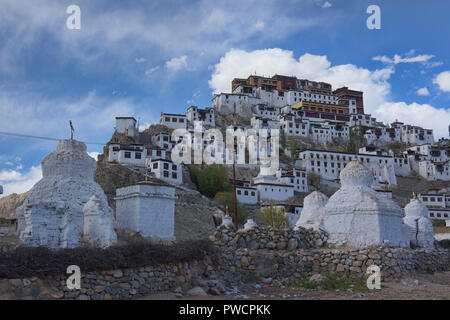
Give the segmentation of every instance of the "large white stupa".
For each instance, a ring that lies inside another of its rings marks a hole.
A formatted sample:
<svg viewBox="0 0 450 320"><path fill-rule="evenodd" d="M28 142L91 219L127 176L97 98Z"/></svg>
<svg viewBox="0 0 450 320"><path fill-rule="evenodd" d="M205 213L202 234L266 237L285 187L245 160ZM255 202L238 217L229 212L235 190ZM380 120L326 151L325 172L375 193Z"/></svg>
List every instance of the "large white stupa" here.
<svg viewBox="0 0 450 320"><path fill-rule="evenodd" d="M114 224L113 211L108 205L106 196L101 188L93 179L96 168L96 161L87 154L85 143L74 140L60 140L56 150L43 159L42 164L43 178L34 185L23 205L17 209L19 237L23 244L27 246L44 246L52 248L69 248L79 246L82 238L94 240L91 244L104 247L118 240L114 231ZM95 221L101 221L101 227L95 228L89 226L83 227L85 219L88 223ZM88 207L84 208L90 199ZM83 234L85 229L87 234ZM88 234L93 232L97 234Z"/></svg>
<svg viewBox="0 0 450 320"><path fill-rule="evenodd" d="M409 238L407 232L406 227L403 223L403 213L401 208L391 200L380 195L370 187L374 181L371 172L362 164L357 160L353 160L340 172L341 188L331 196L324 209L324 215L323 224L324 228L329 234L328 242L338 245L346 245L352 247L360 247L375 246L386 243L390 246L410 247Z"/></svg>

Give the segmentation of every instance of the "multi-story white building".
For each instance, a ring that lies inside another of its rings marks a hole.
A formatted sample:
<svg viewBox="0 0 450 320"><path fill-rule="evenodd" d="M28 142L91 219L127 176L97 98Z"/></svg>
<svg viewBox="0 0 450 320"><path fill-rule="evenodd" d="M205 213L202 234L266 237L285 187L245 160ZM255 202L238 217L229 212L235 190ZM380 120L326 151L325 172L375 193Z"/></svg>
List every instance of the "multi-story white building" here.
<svg viewBox="0 0 450 320"><path fill-rule="evenodd" d="M116 117L116 123L115 130L117 133L124 134L130 137L136 137L138 134L138 130L136 125L137 121L134 117Z"/></svg>
<svg viewBox="0 0 450 320"><path fill-rule="evenodd" d="M431 219L444 220L446 221L446 226L450 227L450 194L445 194L431 191L424 194L419 194L419 198L427 207L429 211L429 216Z"/></svg>
<svg viewBox="0 0 450 320"><path fill-rule="evenodd" d="M289 170L279 169L279 170L276 175L279 181L284 184L291 185L294 187L294 191L301 192L308 192L309 190L307 182L307 174L306 170L298 169L299 168L294 168L294 169L287 171Z"/></svg>
<svg viewBox="0 0 450 320"><path fill-rule="evenodd" d="M438 144L424 144L418 146L410 147L404 152L404 156L408 158L412 170L413 170L428 181L440 180L449 181L450 179L450 154L449 148L444 145Z"/></svg>
<svg viewBox="0 0 450 320"><path fill-rule="evenodd" d="M430 143L434 143L434 141L433 130L429 129L424 129L420 127L416 126L408 125L403 125L402 128L401 138L404 143L415 145L420 145Z"/></svg>
<svg viewBox="0 0 450 320"><path fill-rule="evenodd" d="M394 154L390 149L389 151L372 146L366 146L359 149L359 154L368 154L381 156L385 156L394 157L394 167L395 175L400 176L409 176L411 172L410 161L409 163L408 157L404 155L400 156L394 156Z"/></svg>
<svg viewBox="0 0 450 320"><path fill-rule="evenodd" d="M170 151L173 147L174 144L173 143L171 140L171 135L167 133L161 133L154 135L152 138L152 143L156 146L167 151Z"/></svg>
<svg viewBox="0 0 450 320"><path fill-rule="evenodd" d="M278 120L274 120L269 118L264 118L256 116L253 116L251 119L251 126L255 129L279 129L280 127L280 123Z"/></svg>
<svg viewBox="0 0 450 320"><path fill-rule="evenodd" d="M187 127L187 122L186 115L180 114L179 114L160 113L160 124L172 129L186 129Z"/></svg>
<svg viewBox="0 0 450 320"><path fill-rule="evenodd" d="M155 174L155 177L161 180L165 181L169 183L178 185L182 184L182 165L180 164L174 163L170 160L160 159L155 160L147 161L147 166L150 171Z"/></svg>
<svg viewBox="0 0 450 320"><path fill-rule="evenodd" d="M147 155L147 151L144 145L140 144L122 145L118 143L109 143L108 161L118 163L124 165L128 165L145 166L145 160Z"/></svg>
<svg viewBox="0 0 450 320"><path fill-rule="evenodd" d="M312 172L320 174L321 177L327 180L338 180L340 173L350 161L357 159L373 173L375 179L380 182L387 182L390 186L398 184L395 176L393 156L382 156L367 154L354 154L342 152L337 152L309 149L299 153L299 159L296 163L296 167L299 167L308 172Z"/></svg>
<svg viewBox="0 0 450 320"><path fill-rule="evenodd" d="M258 203L258 192L256 188L252 187L250 181L244 181L238 180L240 181L236 181L236 197L238 202L244 204L248 204L253 205Z"/></svg>
<svg viewBox="0 0 450 320"><path fill-rule="evenodd" d="M272 120L277 120L280 113L280 108L270 107L264 104L260 104L252 107L253 115L254 115L259 118L271 119Z"/></svg>
<svg viewBox="0 0 450 320"><path fill-rule="evenodd" d="M418 170L419 175L429 181L441 180L446 181L450 181L450 162L442 162L440 163L427 160L419 161L419 172Z"/></svg>
<svg viewBox="0 0 450 320"><path fill-rule="evenodd" d="M200 109L199 108L195 106L191 106L187 111L186 113L186 117L189 122L194 123L194 121L202 121L204 125L215 127L215 113L214 108L210 108Z"/></svg>

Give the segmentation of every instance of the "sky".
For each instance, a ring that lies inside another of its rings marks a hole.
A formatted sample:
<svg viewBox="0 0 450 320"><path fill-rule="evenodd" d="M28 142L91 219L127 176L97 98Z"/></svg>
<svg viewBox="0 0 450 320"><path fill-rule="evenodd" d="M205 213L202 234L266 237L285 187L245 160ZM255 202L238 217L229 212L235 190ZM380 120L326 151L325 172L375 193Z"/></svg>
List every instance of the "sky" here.
<svg viewBox="0 0 450 320"><path fill-rule="evenodd" d="M365 111L385 123L399 121L434 129L435 139L447 137L450 120L450 23L448 19L450 3L444 0L417 1L413 0L380 1L350 0L286 0L280 1L258 0L127 1L101 0L0 0L0 131L57 138L68 138L70 134L68 121L72 119L75 129L75 139L87 142L106 143L114 132L115 116L135 116L142 128L159 121L159 112L182 113L192 104L203 108L209 106L214 93L231 91L231 79L256 74L268 76L276 74L291 75L312 80L329 82L336 88L342 86L364 91ZM56 146L57 142L0 135L0 183L4 188L4 195L28 191L41 177L40 163ZM379 5L381 18L380 29L368 29L366 22L373 12L367 13L368 5ZM80 7L80 29L69 29L66 24L73 12L65 12L71 4ZM93 157L102 152L102 145L88 143L88 151Z"/></svg>

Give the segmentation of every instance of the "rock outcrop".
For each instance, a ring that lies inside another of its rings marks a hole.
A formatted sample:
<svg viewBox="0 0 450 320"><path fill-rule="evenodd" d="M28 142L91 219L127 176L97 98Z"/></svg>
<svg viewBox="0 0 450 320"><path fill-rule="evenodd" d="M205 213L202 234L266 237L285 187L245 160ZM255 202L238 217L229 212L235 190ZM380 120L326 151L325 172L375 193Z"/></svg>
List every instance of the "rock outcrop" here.
<svg viewBox="0 0 450 320"><path fill-rule="evenodd" d="M434 248L434 231L433 224L431 220L428 216L428 209L420 200L416 199L412 199L410 203L405 207L405 216L403 220L408 230L409 238L411 242L412 246L417 247Z"/></svg>
<svg viewBox="0 0 450 320"><path fill-rule="evenodd" d="M23 204L28 195L28 191L27 193L16 194L16 193L11 194L0 199L0 219L11 220L15 220L16 218L16 208Z"/></svg>
<svg viewBox="0 0 450 320"><path fill-rule="evenodd" d="M80 246L79 241L83 234L84 217L83 209L93 195L98 198L99 208L103 208L101 215L106 219L113 221L112 211L108 206L106 197L102 189L93 179L96 166L96 161L87 154L85 143L73 140L60 140L56 150L43 159L42 164L43 178L34 185L23 205L17 208L19 238L25 246L44 246L52 248L68 248ZM107 242L111 242L115 239L111 238Z"/></svg>
<svg viewBox="0 0 450 320"><path fill-rule="evenodd" d="M370 187L374 181L371 172L357 160L353 160L340 172L341 187L336 193L331 196L324 209L324 228L329 234L328 242L337 245L346 245L352 247L362 247L382 245L384 243L392 246L409 247L409 240L403 220L403 213L401 208L391 200L381 196Z"/></svg>

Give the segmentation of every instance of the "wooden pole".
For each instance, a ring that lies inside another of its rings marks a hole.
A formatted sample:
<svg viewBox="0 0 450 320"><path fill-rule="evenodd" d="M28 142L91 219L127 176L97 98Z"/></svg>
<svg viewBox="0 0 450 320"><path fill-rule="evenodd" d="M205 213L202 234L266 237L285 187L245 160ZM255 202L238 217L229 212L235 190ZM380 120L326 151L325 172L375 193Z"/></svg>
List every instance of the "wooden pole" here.
<svg viewBox="0 0 450 320"><path fill-rule="evenodd" d="M234 202L234 225L236 232L238 229L238 221L237 209L237 205L236 186L236 178L235 167L236 155L234 152L233 161L233 184Z"/></svg>

